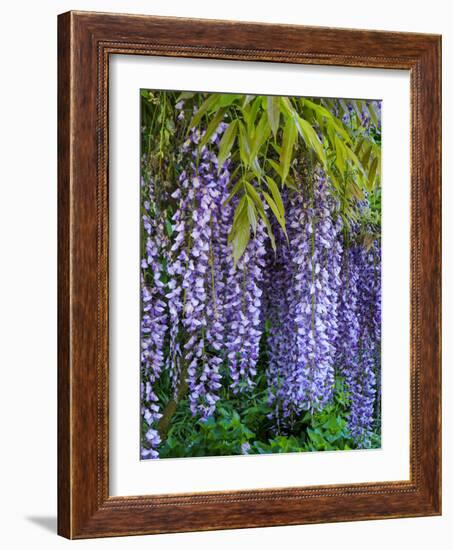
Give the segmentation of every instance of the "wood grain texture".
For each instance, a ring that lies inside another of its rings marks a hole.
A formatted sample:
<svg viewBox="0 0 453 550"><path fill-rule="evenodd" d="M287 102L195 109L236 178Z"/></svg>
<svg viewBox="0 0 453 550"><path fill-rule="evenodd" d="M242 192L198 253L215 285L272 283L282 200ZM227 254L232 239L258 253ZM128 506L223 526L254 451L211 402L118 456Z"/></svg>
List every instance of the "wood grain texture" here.
<svg viewBox="0 0 453 550"><path fill-rule="evenodd" d="M440 338L441 270L440 243L441 212L440 37L431 35L156 17L75 12L59 15L59 94L58 113L59 263L58 286L59 290L58 445L58 533L68 538L76 538L218 529L430 515L441 514L441 417ZM135 54L383 68L409 70L411 75L411 417L411 481L191 494L124 497L109 497L108 472L108 60L110 54Z"/></svg>

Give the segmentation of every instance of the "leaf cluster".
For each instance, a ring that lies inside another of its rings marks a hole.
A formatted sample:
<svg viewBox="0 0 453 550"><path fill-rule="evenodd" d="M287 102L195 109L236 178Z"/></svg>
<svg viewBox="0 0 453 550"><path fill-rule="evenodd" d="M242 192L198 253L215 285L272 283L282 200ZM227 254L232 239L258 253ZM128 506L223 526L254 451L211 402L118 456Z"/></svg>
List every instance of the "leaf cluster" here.
<svg viewBox="0 0 453 550"><path fill-rule="evenodd" d="M275 249L275 240L270 219L274 217L286 235L286 227L282 193L285 188L297 190L301 184L299 161L308 162L312 170L319 165L326 174L339 204L339 213L348 223L357 220L361 215L356 203L374 194L380 185L381 160L380 149L380 132L377 116L371 101L351 100L348 106L344 100L214 93L210 94L190 93L185 92L177 98L184 101L188 113L195 111L186 129L199 128L204 134L200 147L207 144L221 121L227 122L228 126L221 139L217 153L220 166L228 157L233 167L232 188L227 202L235 198L235 214L230 236L235 262L241 257L260 220L264 223L272 245ZM362 126L361 119L364 113L369 115L373 131Z"/></svg>
<svg viewBox="0 0 453 550"><path fill-rule="evenodd" d="M320 412L306 411L295 418L292 426L278 432L269 417L271 410L268 404L267 393L260 387L264 385L264 379L258 380L258 386L246 401L232 395L224 388L214 416L203 422L193 418L190 414L186 399L180 402L166 440L160 445L159 452L161 458L216 456L247 454L260 454L317 451L348 450L356 447L347 428L347 418L349 407L349 399L342 380L339 376L336 381L334 400ZM377 432L372 439L372 447L380 447L380 436Z"/></svg>

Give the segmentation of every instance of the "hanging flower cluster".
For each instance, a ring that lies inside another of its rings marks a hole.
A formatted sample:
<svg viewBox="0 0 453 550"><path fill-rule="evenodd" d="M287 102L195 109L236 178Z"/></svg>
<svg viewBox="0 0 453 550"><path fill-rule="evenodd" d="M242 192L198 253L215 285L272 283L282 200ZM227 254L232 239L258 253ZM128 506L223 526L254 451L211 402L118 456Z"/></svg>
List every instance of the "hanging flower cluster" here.
<svg viewBox="0 0 453 550"><path fill-rule="evenodd" d="M267 239L263 225L259 223L254 237L236 266L231 261L227 273L225 311L224 317L227 329L225 341L229 370L232 382L231 387L234 393L252 387L256 371L256 365L259 354L259 345L262 334L261 303L263 291L261 287L266 253L265 243Z"/></svg>
<svg viewBox="0 0 453 550"><path fill-rule="evenodd" d="M381 307L380 280L380 247L375 242L368 252L361 244L351 244L344 255L342 266L342 289L339 307L339 329L337 345L337 361L340 373L344 376L350 396L351 406L348 424L352 435L359 447L365 448L369 445L376 409L380 401L379 390L380 370Z"/></svg>
<svg viewBox="0 0 453 550"><path fill-rule="evenodd" d="M340 266L342 249L338 236L342 224L334 215L335 205L327 190L327 183L323 175L317 172L313 177L313 182L302 191L290 195L287 202L288 244L280 237L279 252L269 269L273 280L279 282L272 291L270 318L272 323L269 341L270 355L268 378L270 382L271 403L276 402L276 417L290 420L301 410L319 410L332 398L334 384L335 343L338 329L337 316L337 306L340 283Z"/></svg>
<svg viewBox="0 0 453 550"><path fill-rule="evenodd" d="M142 180L142 190L148 195L148 199L144 201L144 208L147 213L143 215L143 225L146 235L144 256L141 262L141 300L142 304L141 327L141 415L145 426L144 437L146 444L142 449L142 458L156 458L158 454L156 448L160 442L160 437L156 428L156 423L161 417L157 396L154 391L155 382L160 378L164 364L164 347L168 325L168 315L165 300L165 285L163 281L162 260L165 255L168 240L165 234L163 223L158 213L154 193L154 185L152 179L147 185Z"/></svg>
<svg viewBox="0 0 453 550"><path fill-rule="evenodd" d="M233 219L234 207L225 203L229 193L228 185L230 178L228 160L219 170L216 156L207 145L199 149L200 133L194 129L183 148L186 168L180 176L180 185L171 197L177 201L177 208L172 218L174 237L168 271L170 279L167 297L170 314L170 351L167 364L172 376L176 393L182 376L188 382L190 407L193 414L204 420L214 413L221 377L220 368L226 357L231 378L231 386L234 392L240 387L252 385L259 353L261 297L262 291L260 287L265 251L265 233L262 225L258 223L257 232L238 264L234 265L231 248L228 244L228 236ZM221 123L211 142L216 146L226 125Z"/></svg>

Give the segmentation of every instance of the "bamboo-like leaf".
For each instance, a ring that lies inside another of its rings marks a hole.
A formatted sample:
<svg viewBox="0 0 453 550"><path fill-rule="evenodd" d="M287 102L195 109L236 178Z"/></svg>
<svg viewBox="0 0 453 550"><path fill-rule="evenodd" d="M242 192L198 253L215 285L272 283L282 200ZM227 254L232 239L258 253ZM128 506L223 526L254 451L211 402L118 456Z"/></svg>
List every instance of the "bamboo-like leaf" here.
<svg viewBox="0 0 453 550"><path fill-rule="evenodd" d="M326 105L329 110L333 113L335 110L335 106L334 102L330 99L326 98L322 98L321 101L324 105Z"/></svg>
<svg viewBox="0 0 453 550"><path fill-rule="evenodd" d="M280 161L282 168L282 172L281 176L283 184L289 172L290 167L291 163L293 150L296 139L297 133L297 129L293 117L287 115L285 125L283 131L283 136L282 147L280 155Z"/></svg>
<svg viewBox="0 0 453 550"><path fill-rule="evenodd" d="M238 121L239 129L239 147L241 160L246 168L249 166L250 160L250 145L245 127L242 121Z"/></svg>
<svg viewBox="0 0 453 550"><path fill-rule="evenodd" d="M269 122L274 138L276 137L280 122L280 102L278 97L274 96L267 96L266 101L267 113Z"/></svg>
<svg viewBox="0 0 453 550"><path fill-rule="evenodd" d="M267 161L278 175L281 179L282 177L282 169L281 165L277 163L277 162L270 158L268 158Z"/></svg>
<svg viewBox="0 0 453 550"><path fill-rule="evenodd" d="M250 239L250 226L247 211L247 209L243 209L237 219L236 222L237 227L232 240L233 253L233 257L234 265L236 265L238 261L244 252L247 246Z"/></svg>
<svg viewBox="0 0 453 550"><path fill-rule="evenodd" d="M353 180L349 180L349 184L347 189L349 196L356 198L358 200L363 200L364 196L363 192L356 184Z"/></svg>
<svg viewBox="0 0 453 550"><path fill-rule="evenodd" d="M276 204L272 198L266 191L262 191L264 197L266 201L270 207L275 216L275 217L282 228L285 234L286 234L286 228L285 221L284 217L282 217Z"/></svg>
<svg viewBox="0 0 453 550"><path fill-rule="evenodd" d="M272 147L279 157L280 157L282 147L275 142L276 141L271 141L271 145Z"/></svg>
<svg viewBox="0 0 453 550"><path fill-rule="evenodd" d="M255 158L263 144L269 136L271 130L268 122L268 118L266 112L263 113L255 129L253 139L251 143L251 162Z"/></svg>
<svg viewBox="0 0 453 550"><path fill-rule="evenodd" d="M288 175L285 181L285 187L287 187L296 191L300 191L298 187L292 178Z"/></svg>
<svg viewBox="0 0 453 550"><path fill-rule="evenodd" d="M257 157L256 157L252 159L251 160L251 167L254 174L258 179L259 182L262 178L263 176L263 173Z"/></svg>
<svg viewBox="0 0 453 550"><path fill-rule="evenodd" d="M305 120L297 115L297 120L298 124L297 127L308 148L313 149L324 166L326 165L327 161L326 155L322 145L315 131L311 125Z"/></svg>
<svg viewBox="0 0 453 550"><path fill-rule="evenodd" d="M345 158L344 145L342 141L336 136L335 137L335 149L336 153L335 164L341 174L344 174L345 170Z"/></svg>
<svg viewBox="0 0 453 550"><path fill-rule="evenodd" d="M258 96L245 108L243 110L243 117L246 123L248 132L249 142L251 142L253 137L253 133L255 121L257 116L257 114L260 108L261 100L260 96Z"/></svg>
<svg viewBox="0 0 453 550"><path fill-rule="evenodd" d="M366 170L368 165L371 153L372 147L370 143L364 150L364 152L361 158L361 163L364 169Z"/></svg>
<svg viewBox="0 0 453 550"><path fill-rule="evenodd" d="M247 193L255 202L257 206L258 207L262 207L262 202L260 197L254 186L248 182L245 182L245 188Z"/></svg>
<svg viewBox="0 0 453 550"><path fill-rule="evenodd" d="M379 164L379 158L375 156L371 164L369 173L368 177L369 185L370 190L372 190L374 186L375 181Z"/></svg>
<svg viewBox="0 0 453 550"><path fill-rule="evenodd" d="M272 159L268 158L267 157L267 161L271 166L279 177L282 178L282 168L281 164L278 163ZM293 179L289 174L288 174L285 180L284 185L295 190L298 190L297 184L296 186Z"/></svg>
<svg viewBox="0 0 453 550"><path fill-rule="evenodd" d="M342 121L341 121L336 117L332 116L331 122L335 129L341 136L346 143L351 143L351 138L344 125Z"/></svg>
<svg viewBox="0 0 453 550"><path fill-rule="evenodd" d="M356 155L359 155L360 152L363 144L364 144L365 141L363 137L359 139L355 148L354 151Z"/></svg>
<svg viewBox="0 0 453 550"><path fill-rule="evenodd" d="M247 218L247 198L245 194L239 202L235 210L233 220L232 226L230 232L228 236L228 243L230 244L233 240L238 229L239 225L239 221L244 214Z"/></svg>
<svg viewBox="0 0 453 550"><path fill-rule="evenodd" d="M366 177L366 174L361 162L355 153L347 146L343 144L344 145L344 149L345 157L352 161L353 164L359 169L362 174Z"/></svg>
<svg viewBox="0 0 453 550"><path fill-rule="evenodd" d="M321 116L326 118L328 119L332 119L334 115L327 109L321 105L313 102L306 98L304 98L300 101L303 102L303 106L308 107L313 110Z"/></svg>
<svg viewBox="0 0 453 550"><path fill-rule="evenodd" d="M249 103L250 103L255 96L248 94L244 96L243 95L243 99L241 107L243 109Z"/></svg>
<svg viewBox="0 0 453 550"><path fill-rule="evenodd" d="M350 100L350 104L351 104L359 120L360 120L361 116L361 113L358 107L357 102L356 100Z"/></svg>
<svg viewBox="0 0 453 550"><path fill-rule="evenodd" d="M218 103L219 108L226 107L228 107L233 104L235 100L242 97L242 95L240 94L221 94Z"/></svg>
<svg viewBox="0 0 453 550"><path fill-rule="evenodd" d="M234 120L229 124L222 137L220 141L219 147L218 160L218 164L219 172L231 150L235 141L237 133L237 129L238 121Z"/></svg>
<svg viewBox="0 0 453 550"><path fill-rule="evenodd" d="M255 206L253 200L249 197L247 195L247 213L249 222L254 234L256 234L257 224L256 211Z"/></svg>
<svg viewBox="0 0 453 550"><path fill-rule="evenodd" d="M215 106L219 99L220 94L212 94L205 100L191 120L188 128L189 130L197 126L201 120L203 116Z"/></svg>
<svg viewBox="0 0 453 550"><path fill-rule="evenodd" d="M266 176L266 182L268 187L271 192L272 196L280 214L284 220L285 214L284 205L282 199L278 186L274 180L270 176Z"/></svg>
<svg viewBox="0 0 453 550"><path fill-rule="evenodd" d="M339 104L342 110L342 113L340 113L341 118L342 117L346 114L350 115L349 114L349 110L347 105L344 99L340 99L339 102Z"/></svg>
<svg viewBox="0 0 453 550"><path fill-rule="evenodd" d="M372 120L376 127L377 125L378 127L378 120L372 102L369 102L366 104L370 115Z"/></svg>
<svg viewBox="0 0 453 550"><path fill-rule="evenodd" d="M246 186L247 192L255 203L256 208L258 212L266 227L268 235L270 239L272 247L274 251L276 250L275 237L273 233L272 228L266 213L264 206L258 193L254 187L249 183L247 181Z"/></svg>
<svg viewBox="0 0 453 550"><path fill-rule="evenodd" d="M196 92L182 92L178 97L176 100L176 104L177 103L182 100L185 100L190 99L196 95Z"/></svg>
<svg viewBox="0 0 453 550"><path fill-rule="evenodd" d="M221 108L212 119L208 125L204 134L200 141L199 146L200 150L206 144L217 129L220 123L223 119L225 114L226 108Z"/></svg>
<svg viewBox="0 0 453 550"><path fill-rule="evenodd" d="M228 204L231 200L238 192L242 187L243 189L243 181L241 178L234 186L232 190L227 198L224 202L223 204L224 206Z"/></svg>

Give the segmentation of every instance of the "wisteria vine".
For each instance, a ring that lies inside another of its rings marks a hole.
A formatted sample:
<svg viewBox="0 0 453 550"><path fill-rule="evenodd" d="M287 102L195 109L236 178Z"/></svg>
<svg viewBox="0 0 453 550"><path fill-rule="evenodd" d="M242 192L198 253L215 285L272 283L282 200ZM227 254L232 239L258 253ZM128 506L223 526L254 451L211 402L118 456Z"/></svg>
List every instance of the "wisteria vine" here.
<svg viewBox="0 0 453 550"><path fill-rule="evenodd" d="M307 171L298 189L287 188L281 193L286 217L286 232L274 220L272 224L275 242L273 247L262 220L257 221L244 254L236 263L228 238L234 221L235 199L229 200L230 189L238 180L229 157L219 167L218 156L219 142L229 126L221 120L216 130L202 147L203 132L192 127L180 151L180 170L176 186L162 209L153 177L142 181L143 233L144 237L141 265L141 374L142 458L158 458L162 436L161 423L170 398L159 396L156 387L163 377L170 382L172 402L187 398L191 414L203 423L215 415L222 385L227 385L233 395L251 395L257 375L260 353L265 345L267 364L264 375L267 380L269 419L276 434L289 433L302 413L320 411L333 400L336 378L344 379L349 399L348 429L358 448L367 448L380 415L380 355L381 321L380 243L378 238L365 244L361 238L362 228L358 222L346 231L339 211L338 198L334 196L323 171L318 168ZM179 119L184 119L184 102L176 105ZM368 128L370 123L365 117L361 124ZM243 443L243 453L248 452L249 444Z"/></svg>

